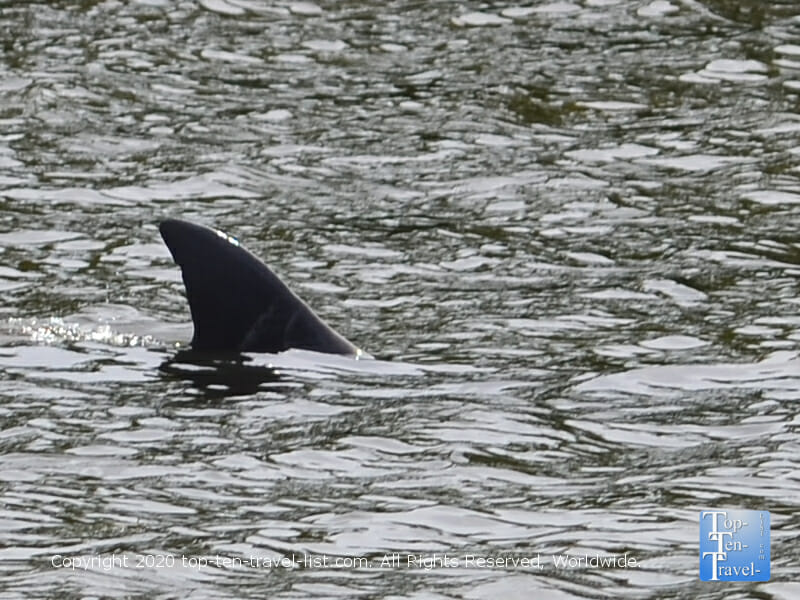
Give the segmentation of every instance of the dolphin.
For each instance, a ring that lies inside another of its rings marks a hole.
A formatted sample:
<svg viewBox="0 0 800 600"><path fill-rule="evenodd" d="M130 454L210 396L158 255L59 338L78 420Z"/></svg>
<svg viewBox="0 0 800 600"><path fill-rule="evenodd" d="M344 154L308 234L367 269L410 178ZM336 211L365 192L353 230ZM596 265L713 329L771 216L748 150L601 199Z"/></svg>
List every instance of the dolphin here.
<svg viewBox="0 0 800 600"><path fill-rule="evenodd" d="M159 231L175 262L180 266L194 326L194 333L191 343L193 351L219 354L253 352L278 353L292 348L359 357L364 355L362 351L328 326L260 260L239 245L237 240L220 231L177 219L167 219L160 223Z"/></svg>

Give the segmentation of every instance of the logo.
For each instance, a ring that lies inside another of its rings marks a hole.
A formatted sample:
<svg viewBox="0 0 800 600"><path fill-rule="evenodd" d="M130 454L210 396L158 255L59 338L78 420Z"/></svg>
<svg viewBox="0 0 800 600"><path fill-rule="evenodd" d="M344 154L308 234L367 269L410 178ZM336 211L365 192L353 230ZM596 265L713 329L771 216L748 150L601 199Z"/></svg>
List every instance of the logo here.
<svg viewBox="0 0 800 600"><path fill-rule="evenodd" d="M699 573L701 581L768 581L770 577L770 513L766 511L744 510L708 510L700 512Z"/></svg>

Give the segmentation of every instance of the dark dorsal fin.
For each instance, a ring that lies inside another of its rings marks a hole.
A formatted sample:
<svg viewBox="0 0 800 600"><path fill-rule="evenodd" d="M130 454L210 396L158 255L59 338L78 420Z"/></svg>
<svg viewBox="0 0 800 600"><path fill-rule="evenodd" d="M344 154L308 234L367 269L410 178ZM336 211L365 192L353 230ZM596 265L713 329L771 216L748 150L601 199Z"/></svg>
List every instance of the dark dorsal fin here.
<svg viewBox="0 0 800 600"><path fill-rule="evenodd" d="M160 224L160 232L176 263L180 266L194 325L193 349L205 352L279 352L292 348L339 354L361 354L358 349L329 327L262 262L239 245L236 240L216 230L174 219L167 219Z"/></svg>

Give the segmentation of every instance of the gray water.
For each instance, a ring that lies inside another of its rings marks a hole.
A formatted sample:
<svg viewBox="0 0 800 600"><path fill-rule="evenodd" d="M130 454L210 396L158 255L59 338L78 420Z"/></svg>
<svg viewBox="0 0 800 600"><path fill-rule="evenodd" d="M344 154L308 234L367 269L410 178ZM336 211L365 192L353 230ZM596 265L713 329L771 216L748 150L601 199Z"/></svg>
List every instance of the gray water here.
<svg viewBox="0 0 800 600"><path fill-rule="evenodd" d="M800 8L794 0L554 1L523 5L468 2L265 2L254 0L0 3L0 598L740 598L787 599L799 597L800 423L800 234ZM256 357L239 369L172 362L193 332L179 272L157 232L164 217L178 217L224 229L267 262L336 329L377 358L370 362L298 352ZM698 510L742 507L772 511L772 578L767 583L705 583L698 580ZM636 566L560 568L551 556L626 555ZM488 568L476 559L538 556L542 566Z"/></svg>

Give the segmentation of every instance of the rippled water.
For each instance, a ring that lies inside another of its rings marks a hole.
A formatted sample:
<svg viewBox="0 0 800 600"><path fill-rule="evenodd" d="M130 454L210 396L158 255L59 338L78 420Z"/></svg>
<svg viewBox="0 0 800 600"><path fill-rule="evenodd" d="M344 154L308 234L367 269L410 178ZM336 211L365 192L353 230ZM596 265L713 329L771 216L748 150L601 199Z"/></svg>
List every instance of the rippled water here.
<svg viewBox="0 0 800 600"><path fill-rule="evenodd" d="M0 443L0 597L284 598L379 597L446 598L796 598L800 590L797 510L800 503L799 206L800 7L794 2L574 0L525 4L458 2L109 1L103 2L0 2ZM221 227L267 261L337 330L378 358L367 362L293 351L240 364L185 364L177 353L192 335L179 272L157 234L157 222L168 215ZM769 583L717 584L698 581L698 510L713 507L764 509L772 513L772 577ZM632 556L638 565L627 568L558 568L549 557L566 554ZM537 556L544 567L485 568L465 557ZM407 565L408 556L459 562ZM337 568L313 561L352 561ZM396 552L403 564L381 563Z"/></svg>

